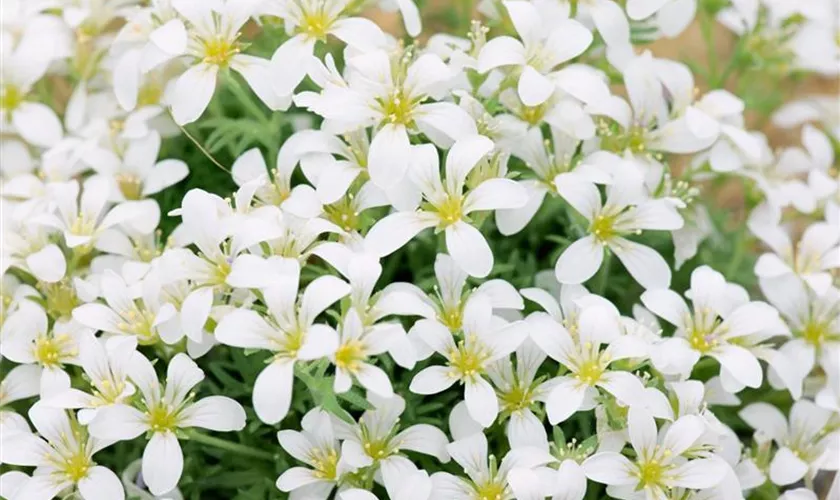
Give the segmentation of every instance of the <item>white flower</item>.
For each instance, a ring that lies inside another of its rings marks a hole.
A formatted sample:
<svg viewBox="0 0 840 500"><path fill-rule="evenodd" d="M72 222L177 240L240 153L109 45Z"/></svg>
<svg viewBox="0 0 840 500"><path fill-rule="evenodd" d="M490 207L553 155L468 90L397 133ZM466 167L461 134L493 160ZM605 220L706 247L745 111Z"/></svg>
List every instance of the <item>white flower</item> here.
<svg viewBox="0 0 840 500"><path fill-rule="evenodd" d="M559 193L575 210L586 218L589 223L586 236L576 241L566 248L556 262L555 271L558 281L569 284L581 283L594 276L601 266L605 250L609 248L624 265L632 277L645 288L660 288L669 286L671 278L670 268L662 256L651 248L626 239L623 235L633 234L643 230L675 230L683 227L683 220L677 211L676 203L669 199L650 199L645 196L639 179L622 175L614 178L612 184L608 185L606 202L602 203L600 193L595 185L573 173L559 175L555 181Z"/></svg>
<svg viewBox="0 0 840 500"><path fill-rule="evenodd" d="M346 314L339 331L339 336L335 352L330 354L330 358L336 369L334 384L334 392L341 393L349 391L354 378L366 389L382 397L387 398L394 396L392 385L387 373L380 368L372 364L368 358L384 353L392 342L392 335L400 335L387 325L382 328L365 328L359 315L354 308Z"/></svg>
<svg viewBox="0 0 840 500"><path fill-rule="evenodd" d="M49 213L38 218L39 223L62 232L67 246L82 253L87 252L95 246L98 237L103 231L120 224L132 224L137 229L148 234L156 228L146 226L151 219L146 216L150 210L157 210L157 203L152 200L124 202L110 209L107 209L111 185L105 177L90 177L81 188L81 198L79 194L81 185L75 180L64 183L51 184L49 188L50 196L54 201L57 214Z"/></svg>
<svg viewBox="0 0 840 500"><path fill-rule="evenodd" d="M291 101L290 96L277 94L271 82L268 60L240 53L243 45L238 39L240 35L239 31L263 0L230 0L209 3L202 0L175 0L172 5L186 21L176 18L165 23L150 34L150 41L161 54L154 62L156 66L170 59L184 55L191 57L194 62L175 82L168 100L171 104L173 117L176 123L183 125L197 120L205 110L214 93L219 71L230 68L239 73L247 82L262 102L272 110L286 109Z"/></svg>
<svg viewBox="0 0 840 500"><path fill-rule="evenodd" d="M83 427L69 418L64 410L48 407L42 403L37 403L29 410L29 416L40 436L28 433L4 434L0 443L0 456L3 462L23 466L36 467L32 477L24 482L14 493L10 500L48 500L57 496L64 491L76 491L84 500L123 500L125 496L121 482L112 471L93 462L92 456L111 442L90 437Z"/></svg>
<svg viewBox="0 0 840 500"><path fill-rule="evenodd" d="M663 59L654 59L648 51L640 55L630 54L627 61L613 61L621 67L629 103L616 96L589 102L587 109L590 114L604 116L598 127L601 149L632 155L646 168L645 182L651 189L659 184L663 172L662 153L689 154L708 148L717 140L720 132L720 123L693 104L694 96L694 81L690 70L683 64Z"/></svg>
<svg viewBox="0 0 840 500"><path fill-rule="evenodd" d="M691 458L690 449L704 432L705 426L699 417L689 415L678 419L666 429L658 432L655 420L647 411L638 406L630 407L628 415L628 432L636 458L632 461L618 452L606 451L597 453L582 463L583 469L590 480L610 485L610 495L619 498L632 498L633 492L643 490L647 498L667 498L672 488L706 489L714 487L723 479L726 472L725 461L708 458Z"/></svg>
<svg viewBox="0 0 840 500"><path fill-rule="evenodd" d="M183 223L181 228L187 243L194 243L199 249L197 255L187 251L169 251L164 256L170 255L172 276L191 279L195 288L184 300L181 306L181 326L188 338L198 341L213 304L214 292L229 286L244 288L258 288L271 282L272 276L265 260L258 256L244 253L249 247L283 235L282 229L272 218L235 214L228 203L217 196L195 188L184 196L180 213Z"/></svg>
<svg viewBox="0 0 840 500"><path fill-rule="evenodd" d="M692 272L690 296L694 310L689 309L684 299L675 292L664 289L645 291L641 298L643 304L655 314L676 327L675 336L664 340L651 354L655 366L668 373L688 374L700 357L711 356L721 363L721 375L742 385L755 388L760 387L763 377L762 369L754 353L738 344L747 336L768 332L773 333L781 326L778 311L768 304L758 301L750 302L744 290L725 281L723 275L706 266L701 266Z"/></svg>
<svg viewBox="0 0 840 500"><path fill-rule="evenodd" d="M592 168L583 160L576 156L576 151L581 142L576 138L569 135L555 127L551 127L551 148L543 136L542 131L536 127L528 130L527 134L512 145L511 150L513 155L523 160L528 168L536 174L536 178L519 181L528 193L528 201L522 208L497 210L495 216L497 226L503 235L512 235L522 230L538 212L547 194L556 195L555 179L558 175L572 170L597 183L605 183L610 179L606 174ZM583 143L583 150L587 149L587 145Z"/></svg>
<svg viewBox="0 0 840 500"><path fill-rule="evenodd" d="M766 205L755 210L751 215L748 226L751 231L773 250L773 253L764 253L759 257L755 267L755 274L761 279L772 279L795 275L804 281L819 295L825 294L833 286L832 270L840 266L840 228L827 222L816 222L807 227L795 245L786 231L780 224L781 211Z"/></svg>
<svg viewBox="0 0 840 500"><path fill-rule="evenodd" d="M487 374L495 386L502 418L508 418L506 431L511 448L523 446L536 446L547 441L547 436L541 419L536 416L532 409L537 403L545 400L550 385L536 378L537 372L547 356L531 340L525 340L515 351L516 364L515 368L510 358L503 358L488 367Z"/></svg>
<svg viewBox="0 0 840 500"><path fill-rule="evenodd" d="M578 22L571 19L555 19L546 11L541 11L535 4L524 1L515 0L503 2L522 42L506 35L493 38L482 48L478 58L478 68L482 73L503 66L515 66L521 69L517 88L519 97L526 106L536 106L542 104L554 93L555 85L551 78L551 72L557 66L583 53L592 42L592 33Z"/></svg>
<svg viewBox="0 0 840 500"><path fill-rule="evenodd" d="M69 387L41 400L47 405L63 409L84 409L78 412L79 423L85 425L93 419L100 408L126 402L135 392L135 386L128 381L127 368L136 351L137 340L133 337L113 337L103 341L91 336L82 336L79 341L79 362L90 383L90 393Z"/></svg>
<svg viewBox="0 0 840 500"><path fill-rule="evenodd" d="M160 303L149 285L160 286L156 281L144 284L142 297L137 297L135 291L122 278L112 271L108 270L101 276L100 285L105 304L92 302L81 305L73 310L73 318L82 325L100 331L120 335L131 335L141 344L147 345L156 343L160 338L172 342L171 334L162 327L177 314L175 307L168 303Z"/></svg>
<svg viewBox="0 0 840 500"><path fill-rule="evenodd" d="M489 275L493 264L493 254L483 235L469 221L468 216L471 212L521 207L527 200L524 189L511 179L495 178L486 180L464 194L464 186L467 176L493 147L492 141L482 136L472 136L457 141L448 154L445 167L446 173L445 182L441 179L437 151L433 145L418 146L414 148L410 175L422 192L429 208L421 210L394 213L379 221L369 232L365 240L365 249L379 256L385 256L400 248L424 229L433 227L445 233L448 251L465 272L473 276L482 277Z"/></svg>
<svg viewBox="0 0 840 500"><path fill-rule="evenodd" d="M761 160L762 150L760 140L754 135L744 129L744 105L743 101L725 90L713 90L702 96L695 104L695 108L719 122L720 130L720 135L718 139L706 153L698 155L694 159L695 164L708 160L712 170L716 172L731 172L741 169L745 163L755 163Z"/></svg>
<svg viewBox="0 0 840 500"><path fill-rule="evenodd" d="M567 419L580 409L588 409L598 393L599 388L614 396L623 406L633 406L641 398L644 387L638 377L629 372L608 369L610 364L623 359L645 357L646 345L634 337L622 335L618 316L608 309L595 304L584 309L580 314L573 337L565 327L545 315L537 314L528 317L531 338L544 352L567 368L572 373L551 380L545 400L549 422L554 425ZM606 349L600 350L605 343Z"/></svg>
<svg viewBox="0 0 840 500"><path fill-rule="evenodd" d="M835 422L830 424L830 419L836 416L830 411L819 407L809 400L802 399L794 403L788 420L780 410L767 403L752 403L738 413L741 418L756 430L756 439L761 443L775 442L778 447L769 466L769 476L772 482L779 485L787 485L795 483L804 477L813 478L819 469L837 470L839 465L836 453L839 436Z"/></svg>
<svg viewBox="0 0 840 500"><path fill-rule="evenodd" d="M26 43L20 43L16 48L12 49L5 45L11 41L4 37L4 48L0 53L2 68L0 75L0 122L12 125L13 129L24 140L34 146L46 148L55 145L63 137L63 128L55 112L45 104L33 101L32 88L45 74L53 56L49 42L41 37L45 33L40 33L37 40L30 35ZM4 18L13 14L4 12Z"/></svg>
<svg viewBox="0 0 840 500"><path fill-rule="evenodd" d="M341 448L334 434L333 421L328 413L316 406L306 413L301 422L302 431L280 430L277 435L281 447L294 458L310 466L311 468L296 466L285 471L277 478L276 485L278 489L308 498L326 500L335 486L342 481L343 475L354 470L341 455Z"/></svg>
<svg viewBox="0 0 840 500"><path fill-rule="evenodd" d="M345 0L306 0L299 2L291 2L279 0L271 3L266 10L283 19L286 30L291 37L277 48L271 59L271 68L274 88L278 95L291 95L305 76L317 42L326 40L330 34L344 42L350 48L365 52L388 47L389 40L381 29L371 20L359 17L348 17L345 10L349 3Z"/></svg>
<svg viewBox="0 0 840 500"><path fill-rule="evenodd" d="M338 336L331 326L315 323L315 318L334 303L351 292L348 284L333 276L322 276L311 282L298 299L300 267L296 259L283 259L281 263L283 267L282 279L272 287L263 289L262 294L270 315L267 319L251 309L238 309L226 315L216 328L215 334L219 342L236 347L267 350L273 353L271 360L255 381L253 391L254 408L259 418L269 424L277 423L285 417L291 404L295 361L318 359L335 353L338 347Z"/></svg>
<svg viewBox="0 0 840 500"><path fill-rule="evenodd" d="M793 128L807 122L816 121L836 140L840 140L840 114L834 105L833 96L812 95L793 100L788 102L775 111L772 118L775 125L785 128Z"/></svg>
<svg viewBox="0 0 840 500"><path fill-rule="evenodd" d="M471 417L486 428L494 422L499 412L499 403L493 387L484 377L492 363L511 354L526 339L525 322L519 321L507 324L492 316L492 307L489 300L482 296L476 296L467 303L463 315L463 337L456 342L452 334L442 325L435 323L424 329L421 340L447 360L447 366L429 366L414 376L409 389L416 394L436 394L448 388L456 382L464 384L465 398Z"/></svg>
<svg viewBox="0 0 840 500"><path fill-rule="evenodd" d="M365 411L355 426L339 421L334 424L336 436L342 440L341 455L343 460L353 467L359 469L378 465L386 477L389 472L405 467L405 463L411 463L404 455L399 453L403 450L416 452L432 456L445 464L450 458L446 448L449 443L445 434L435 426L427 424L417 424L400 430L399 418L405 409L405 402L402 397L395 395L387 399L369 395L369 400L375 409Z"/></svg>
<svg viewBox="0 0 840 500"><path fill-rule="evenodd" d="M177 485L183 470L183 456L176 432L192 427L199 427L217 431L238 431L245 427L245 412L237 402L224 396L211 396L195 401L192 390L204 377L203 371L183 353L176 354L168 364L165 388L162 388L152 364L141 354L135 353L126 369L131 380L142 395L142 410L125 404L112 405L100 409L87 428L94 437L109 440L132 440L145 433L150 437L143 454L142 472L144 480L153 494L161 494L171 490Z"/></svg>
<svg viewBox="0 0 840 500"><path fill-rule="evenodd" d="M109 193L112 201L138 200L159 192L183 180L190 173L187 166L182 160L170 159L157 161L161 140L159 133L151 131L145 137L131 141L123 154L119 155L107 149L100 149L85 155L86 162L100 174L109 179L110 183Z"/></svg>
<svg viewBox="0 0 840 500"><path fill-rule="evenodd" d="M302 184L292 187L291 179L297 160L290 151L296 148L298 141L294 139L302 136L296 135L289 138L280 149L275 163L276 167L270 174L264 159L258 148L250 149L237 158L232 166L233 180L241 187L248 185L248 189L255 189L253 197L263 204L280 206L283 210L293 215L306 219L318 216L323 211L314 189L310 186Z"/></svg>
<svg viewBox="0 0 840 500"><path fill-rule="evenodd" d="M0 344L0 353L6 358L17 363L38 365L41 369L40 382L40 395L45 396L50 395L69 386L70 380L64 369L65 364L78 364L78 340L80 336L93 334L89 330L81 329L71 321L66 323L56 322L50 329L47 316L43 309L35 303L27 303L19 308L3 325L3 340Z"/></svg>
<svg viewBox="0 0 840 500"><path fill-rule="evenodd" d="M554 457L539 447L524 447L513 449L502 459L497 469L496 460L493 455L488 456L488 446L487 439L483 433L477 433L453 442L447 446L447 450L455 462L459 463L469 478L463 478L444 472L437 472L432 475L433 488L433 498L445 498L455 500L491 499L508 500L515 498L543 498L534 494L534 490L539 491L539 484L513 484L516 470L530 470L554 461Z"/></svg>
<svg viewBox="0 0 840 500"><path fill-rule="evenodd" d="M372 138L368 158L368 169L372 182L384 189L393 188L403 181L413 153L409 140L409 131L419 130L440 146L445 147L462 138L477 134L474 120L462 109L451 102L425 102L430 96L434 96L447 86L452 76L450 71L439 57L429 53L424 53L411 62L410 54L399 54L393 59L384 51L378 50L351 57L348 61L348 83L342 85L328 84L321 94L306 103L309 108L326 119L325 128L333 132L342 133L370 126L378 127Z"/></svg>
<svg viewBox="0 0 840 500"><path fill-rule="evenodd" d="M30 432L29 425L23 417L7 407L16 401L32 398L39 395L40 389L41 370L37 365L26 364L13 367L0 382L0 436L7 436L17 432Z"/></svg>
<svg viewBox="0 0 840 500"><path fill-rule="evenodd" d="M772 279L761 279L759 284L763 294L778 309L790 328L793 338L777 350L794 361L791 367L798 372L801 379L807 376L814 368L816 363L822 364L829 363L840 347L840 292L833 288L820 296L798 279L792 276L786 278Z"/></svg>
<svg viewBox="0 0 840 500"><path fill-rule="evenodd" d="M429 474L424 470L420 469L407 459L382 467L382 480L389 498L393 500L428 500L432 498L433 484ZM341 500L379 500L371 491L358 488L350 488L339 492L337 498Z"/></svg>

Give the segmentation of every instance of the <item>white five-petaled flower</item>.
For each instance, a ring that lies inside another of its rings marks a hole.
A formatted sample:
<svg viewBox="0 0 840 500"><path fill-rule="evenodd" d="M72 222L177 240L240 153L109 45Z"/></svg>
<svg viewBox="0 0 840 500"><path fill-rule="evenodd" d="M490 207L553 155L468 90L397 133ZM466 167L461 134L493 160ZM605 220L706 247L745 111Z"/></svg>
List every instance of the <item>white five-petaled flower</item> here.
<svg viewBox="0 0 840 500"><path fill-rule="evenodd" d="M546 102L554 92L556 84L551 80L551 72L555 67L583 53L592 42L593 38L591 32L576 20L549 15L549 8L542 12L534 3L518 0L503 2L522 42L509 36L501 36L493 38L482 48L478 58L478 69L482 72L487 72L495 68L510 66L521 68L517 88L519 97L525 106L537 106Z"/></svg>
<svg viewBox="0 0 840 500"><path fill-rule="evenodd" d="M384 32L371 20L359 17L349 17L345 11L349 2L345 0L303 0L299 1L276 1L267 10L283 19L286 30L292 37L277 48L271 59L271 66L274 88L278 95L291 95L305 76L317 42L326 40L330 34L344 42L349 47L363 52L387 48L389 41Z"/></svg>
<svg viewBox="0 0 840 500"><path fill-rule="evenodd" d="M469 221L468 217L472 212L520 207L526 203L527 197L524 188L510 179L492 178L484 181L464 194L464 188L467 177L476 166L493 148L493 143L485 137L476 135L458 140L448 153L445 166L446 174L445 181L441 179L437 149L431 145L424 145L413 148L413 165L408 173L421 191L426 202L425 208L416 211L396 212L379 221L369 232L365 240L365 249L377 255L385 256L400 248L421 231L433 227L445 233L448 251L463 270L472 276L483 277L488 275L493 266L493 254L484 236Z"/></svg>
<svg viewBox="0 0 840 500"><path fill-rule="evenodd" d="M693 306L690 310L684 299L676 292L666 289L648 290L641 295L642 303L655 314L676 327L675 336L664 340L650 355L654 365L666 373L687 374L702 356L711 356L721 364L722 381L732 380L732 388L739 386L760 387L763 378L762 369L754 354L737 343L745 337L765 332L782 334L785 330L777 310L765 302L751 301L744 296L746 292L741 288L726 282L723 275L707 266L702 266L692 271L690 295Z"/></svg>
<svg viewBox="0 0 840 500"><path fill-rule="evenodd" d="M87 327L111 334L135 336L137 343L146 345L153 344L162 338L169 343L174 342L173 336L179 335L171 330L174 325L168 324L169 328L164 328L168 321L177 315L177 311L171 303L161 303L155 295L154 286L160 287L160 283L153 281L147 285L144 281L141 300L136 299L134 290L119 275L108 269L100 278L100 287L106 304L91 302L81 305L73 310L73 319Z"/></svg>
<svg viewBox="0 0 840 500"><path fill-rule="evenodd" d="M769 302L777 308L790 328L793 337L777 350L785 353L796 362L791 366L804 377L811 373L816 363L827 364L826 373L840 350L840 291L833 288L820 296L796 277L790 275L786 278L764 279L759 280L760 288Z"/></svg>
<svg viewBox="0 0 840 500"><path fill-rule="evenodd" d="M189 173L188 166L182 160L172 159L157 160L161 144L161 135L155 131L151 131L143 137L130 141L126 149L119 155L110 149L100 148L84 154L84 159L96 172L109 180L110 188L108 192L112 201L138 200L159 192L183 180Z"/></svg>
<svg viewBox="0 0 840 500"><path fill-rule="evenodd" d="M755 274L761 279L780 278L794 274L804 281L819 295L825 294L833 285L832 270L840 267L840 227L828 222L816 222L807 227L795 245L780 223L781 211L767 204L755 209L749 220L749 229L774 251L761 255L756 263Z"/></svg>
<svg viewBox="0 0 840 500"><path fill-rule="evenodd" d="M508 419L506 431L511 448L523 446L535 446L547 441L547 436L541 419L536 416L532 409L539 401L544 401L551 384L537 379L535 374L547 356L531 341L526 339L515 351L516 367L509 358L502 358L489 366L487 374L495 387L502 417Z"/></svg>
<svg viewBox="0 0 840 500"><path fill-rule="evenodd" d="M548 418L552 425L562 422L581 409L586 409L597 395L597 389L602 389L616 398L622 405L632 406L641 399L644 387L637 376L629 372L608 369L610 364L623 359L644 357L647 353L646 345L637 338L622 334L618 315L613 311L598 305L593 305L581 311L574 336L564 327L543 313L535 313L526 320L530 327L531 338L544 352L570 370L569 374L552 380L545 399ZM606 349L600 349L606 343Z"/></svg>
<svg viewBox="0 0 840 500"><path fill-rule="evenodd" d="M129 224L139 231L148 234L156 229L148 224L154 220L147 217L149 210L157 210L157 204L154 200L132 201L124 202L109 209L107 208L111 185L108 179L101 177L91 177L85 181L83 187L75 180L50 185L49 190L50 196L54 201L56 213L48 213L36 218L37 222L45 226L61 231L68 247L84 253L90 251L94 246L99 235L106 230L120 224Z"/></svg>
<svg viewBox="0 0 840 500"><path fill-rule="evenodd" d="M40 396L48 396L70 386L70 377L64 370L65 365L79 363L78 338L84 335L93 335L89 330L80 328L75 322L56 322L50 328L47 315L41 307L32 301L22 305L14 314L9 317L3 326L4 337L0 347L0 353L3 357L20 364L31 364L40 367Z"/></svg>
<svg viewBox="0 0 840 500"><path fill-rule="evenodd" d="M458 477L446 472L437 472L432 475L433 489L432 498L444 498L456 500L482 500L486 499L511 500L515 498L543 498L539 495L541 488L539 482L527 481L517 481L517 472L521 470L530 470L555 461L554 457L546 450L538 447L528 446L516 448L508 452L497 467L496 457L488 454L487 436L480 432L452 442L446 447L453 460L459 464L467 474L468 478Z"/></svg>
<svg viewBox="0 0 840 500"><path fill-rule="evenodd" d="M0 457L3 463L36 467L32 476L16 488L9 500L50 500L64 491L77 491L83 500L121 500L125 498L123 487L118 477L110 470L95 463L92 458L94 454L109 445L109 441L91 437L84 427L69 418L64 410L50 407L41 402L30 407L29 416L39 435L23 432L10 435L4 434L0 440Z"/></svg>
<svg viewBox="0 0 840 500"><path fill-rule="evenodd" d="M450 458L446 448L449 443L445 434L435 426L427 424L416 424L400 430L399 419L405 408L405 401L398 394L386 399L369 394L368 399L375 409L365 411L358 424L352 425L342 421L334 421L334 426L337 438L342 439L341 456L349 465L355 468L369 467L377 464L384 475L388 475L405 467L411 461L401 454L402 450L412 451L432 456L442 463L448 462Z"/></svg>
<svg viewBox="0 0 840 500"><path fill-rule="evenodd" d="M2 69L0 73L0 122L12 125L13 129L27 142L37 147L51 147L60 141L63 135L63 128L56 113L45 104L31 101L32 88L45 74L53 56L51 48L40 33L38 37L29 36L25 39L26 43L21 43L13 49L7 46L12 41L4 36L4 47L0 54L2 58ZM12 13L3 15L14 18Z"/></svg>
<svg viewBox="0 0 840 500"><path fill-rule="evenodd" d="M436 394L459 382L464 385L465 400L472 418L483 426L488 427L494 422L499 412L499 402L493 387L485 378L491 364L511 354L526 338L525 322L519 321L508 323L492 315L492 307L489 299L483 296L475 296L467 304L463 313L462 337L456 340L448 329L439 323L434 323L425 328L421 340L447 360L447 366L430 366L418 373L411 382L410 390L417 394Z"/></svg>
<svg viewBox="0 0 840 500"><path fill-rule="evenodd" d="M271 287L262 289L262 294L269 313L267 318L250 309L238 309L224 316L216 328L215 334L219 342L236 347L269 350L273 355L254 383L253 396L254 407L258 417L271 425L285 418L291 404L294 375L294 365L297 360L311 360L334 355L338 348L338 337L333 328L325 324L316 324L315 319L327 308L350 292L350 285L334 276L322 276L311 282L299 297L300 264L294 259L282 259L279 263L283 268L280 274L282 278Z"/></svg>
<svg viewBox="0 0 840 500"><path fill-rule="evenodd" d="M142 473L144 480L153 494L162 494L175 488L183 472L183 456L176 432L193 427L199 427L222 432L241 430L245 425L245 412L237 402L225 396L210 396L194 401L193 388L204 379L204 372L185 354L179 353L169 362L165 384L162 388L153 366L141 353L135 353L126 369L131 380L142 395L142 410L122 403L101 408L88 426L91 435L103 440L133 440L146 432L150 437L143 453Z"/></svg>
<svg viewBox="0 0 840 500"><path fill-rule="evenodd" d="M706 428L701 418L691 415L681 417L664 430L657 432L656 420L644 409L636 405L629 410L627 427L631 444L636 456L632 461L619 452L605 451L597 453L583 462L582 466L588 478L594 481L609 485L609 495L619 498L633 498L633 492L643 490L647 498L667 498L672 488L706 489L714 487L723 479L728 467L722 460L711 458L693 458L690 453L692 447L703 434Z"/></svg>
<svg viewBox="0 0 840 500"><path fill-rule="evenodd" d="M278 95L272 84L268 60L241 53L240 30L263 0L226 0L218 2L207 2L203 0L174 0L172 6L187 22L177 17L165 23L150 34L150 43L154 45L159 54L149 66L157 66L173 58L184 56L192 57L194 62L174 83L169 100L175 122L181 125L193 122L201 116L213 96L219 71L230 68L242 75L256 95L272 110L285 109L291 103L291 95Z"/></svg>
<svg viewBox="0 0 840 500"><path fill-rule="evenodd" d="M342 481L344 474L355 470L341 455L341 448L334 432L333 420L327 412L319 407L315 407L304 415L301 422L302 431L280 430L277 435L281 447L294 458L310 467L295 466L286 470L277 478L276 485L279 490L308 498L327 499L334 487Z"/></svg>
<svg viewBox="0 0 840 500"><path fill-rule="evenodd" d="M386 372L373 364L369 358L386 352L394 337L400 335L401 326L391 327L385 324L375 327L365 327L356 309L350 309L345 316L338 334L338 338L331 343L338 346L334 352L329 356L336 369L334 384L334 390L338 393L347 392L351 388L354 377L365 389L385 398L394 397L392 384Z"/></svg>
<svg viewBox="0 0 840 500"><path fill-rule="evenodd" d="M581 283L594 276L602 264L605 250L609 248L624 265L631 276L645 288L661 288L670 285L671 272L667 263L661 255L649 247L626 239L624 235L637 234L644 230L675 230L682 227L684 221L677 210L677 202L670 199L649 199L644 193L641 180L632 175L616 175L612 183L608 185L606 202L602 203L600 194L596 185L574 173L560 174L555 181L558 192L575 210L586 218L589 223L586 236L576 241L566 248L556 262L555 271L558 281L568 284Z"/></svg>
<svg viewBox="0 0 840 500"><path fill-rule="evenodd" d="M69 387L41 400L47 405L63 409L81 409L77 416L81 424L86 425L94 418L99 408L123 403L135 393L135 387L128 379L127 368L136 351L137 339L133 337L112 337L104 341L86 334L79 339L79 362L90 382L90 393Z"/></svg>
<svg viewBox="0 0 840 500"><path fill-rule="evenodd" d="M756 430L756 438L759 443L768 445L771 439L778 446L769 465L769 477L772 482L779 485L787 485L795 483L804 477L813 478L820 469L836 470L840 465L836 453L840 436L836 422L831 420L837 416L829 410L819 407L811 401L803 399L796 402L791 409L788 420L778 408L766 403L752 403L739 412L739 417Z"/></svg>
<svg viewBox="0 0 840 500"><path fill-rule="evenodd" d="M452 102L424 102L446 89L453 75L439 57L430 53L424 53L412 61L409 53L399 54L393 59L384 51L378 50L348 58L348 83L328 84L321 94L296 97L299 105L306 105L313 111L327 119L323 128L332 132L343 133L371 126L377 127L371 141L367 164L372 183L384 189L398 188L405 180L405 174L413 153L408 134L416 130L424 133L437 145L445 147L461 138L477 134L475 121L462 109Z"/></svg>

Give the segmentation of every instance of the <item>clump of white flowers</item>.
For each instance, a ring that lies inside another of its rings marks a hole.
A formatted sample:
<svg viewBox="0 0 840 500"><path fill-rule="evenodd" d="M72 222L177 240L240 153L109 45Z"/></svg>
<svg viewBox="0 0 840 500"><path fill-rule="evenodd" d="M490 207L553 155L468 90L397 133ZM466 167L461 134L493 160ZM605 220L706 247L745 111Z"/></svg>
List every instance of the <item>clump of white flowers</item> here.
<svg viewBox="0 0 840 500"><path fill-rule="evenodd" d="M442 23L409 0L4 0L0 25L0 190L2 294L0 317L0 497L11 500L86 499L278 498L340 500L840 499L840 120L837 96L785 95L779 85L789 77L836 77L840 71L838 1L726 0L482 0L451 8L458 28L430 32ZM674 38L698 24L708 51L703 62L661 58L656 40ZM796 129L797 145L778 146L751 125L747 111L756 111L780 128ZM382 12L399 12L403 23L379 27ZM734 38L734 54L720 55L717 38Z"/></svg>

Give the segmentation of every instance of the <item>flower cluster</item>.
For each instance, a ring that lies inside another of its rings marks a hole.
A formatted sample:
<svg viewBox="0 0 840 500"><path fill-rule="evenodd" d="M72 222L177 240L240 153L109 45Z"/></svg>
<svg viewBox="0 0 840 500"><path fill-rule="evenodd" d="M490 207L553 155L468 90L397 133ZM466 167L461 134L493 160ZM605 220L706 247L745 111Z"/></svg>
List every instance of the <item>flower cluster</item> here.
<svg viewBox="0 0 840 500"><path fill-rule="evenodd" d="M801 129L800 145L774 149L764 133L748 128L749 91L728 84L733 79L840 74L837 1L712 0L482 0L468 33L423 35L420 12L412 0L103 0L7 1L3 5L0 81L0 207L2 211L0 334L0 496L9 500L239 498L374 500L707 499L818 499L840 494L840 366L840 120L835 96L804 96L764 111L778 128ZM730 63L718 65L709 34L710 68L659 57L647 43L679 36L697 17L707 35L717 22L738 41ZM372 9L400 11L404 26L384 31L367 16ZM728 189L740 187L737 210L720 210Z"/></svg>

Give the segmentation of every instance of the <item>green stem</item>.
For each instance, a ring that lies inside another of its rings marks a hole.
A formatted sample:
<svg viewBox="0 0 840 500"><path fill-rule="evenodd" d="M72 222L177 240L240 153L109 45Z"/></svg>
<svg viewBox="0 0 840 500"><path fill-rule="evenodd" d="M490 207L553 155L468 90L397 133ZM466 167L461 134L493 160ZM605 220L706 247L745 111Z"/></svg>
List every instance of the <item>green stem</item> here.
<svg viewBox="0 0 840 500"><path fill-rule="evenodd" d="M701 31L705 44L709 67L708 72L710 82L717 74L717 54L714 45L713 35L712 31L713 27L712 15L706 10L702 8L700 16L699 14Z"/></svg>
<svg viewBox="0 0 840 500"><path fill-rule="evenodd" d="M250 92L244 88L238 80L231 73L227 73L226 80L230 85L230 90L241 104L259 121L264 124L269 124L270 120L259 105L252 100Z"/></svg>
<svg viewBox="0 0 840 500"><path fill-rule="evenodd" d="M190 440L220 449L244 456L250 457L273 462L275 461L274 455L268 452L251 448L247 446L193 431L186 433Z"/></svg>
<svg viewBox="0 0 840 500"><path fill-rule="evenodd" d="M608 281L612 257L612 253L610 251L606 251L604 259L600 271L597 288L598 290L598 295L603 296L606 290Z"/></svg>
<svg viewBox="0 0 840 500"><path fill-rule="evenodd" d="M732 279L733 275L738 269L743 260L745 247L747 240L747 231L742 231L739 235L732 259L728 267L725 275L727 279Z"/></svg>

